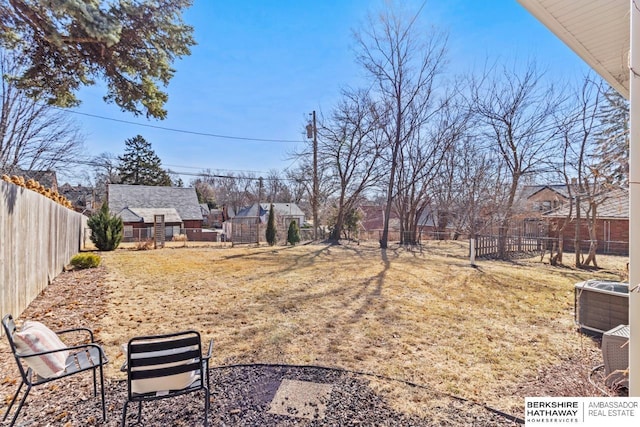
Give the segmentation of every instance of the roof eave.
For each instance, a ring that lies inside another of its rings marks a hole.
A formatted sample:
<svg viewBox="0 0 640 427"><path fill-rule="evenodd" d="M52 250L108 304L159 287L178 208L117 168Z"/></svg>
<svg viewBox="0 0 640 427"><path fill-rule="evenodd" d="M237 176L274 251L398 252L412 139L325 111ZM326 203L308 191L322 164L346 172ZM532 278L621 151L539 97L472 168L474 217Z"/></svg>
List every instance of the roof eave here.
<svg viewBox="0 0 640 427"><path fill-rule="evenodd" d="M627 99L629 99L629 89L596 58L595 58L589 50L572 34L543 6L536 0L516 0L579 56L617 91Z"/></svg>

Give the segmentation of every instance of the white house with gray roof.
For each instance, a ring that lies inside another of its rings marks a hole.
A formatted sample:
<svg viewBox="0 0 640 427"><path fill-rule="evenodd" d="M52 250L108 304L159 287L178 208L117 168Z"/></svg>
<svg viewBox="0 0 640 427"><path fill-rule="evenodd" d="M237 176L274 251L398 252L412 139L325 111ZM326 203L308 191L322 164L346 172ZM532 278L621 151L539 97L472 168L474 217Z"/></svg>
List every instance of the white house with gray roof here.
<svg viewBox="0 0 640 427"><path fill-rule="evenodd" d="M202 240L202 234L203 214L194 188L135 185L109 184L107 195L110 213L121 217L124 224L124 241L133 241L149 239L153 236L154 216L163 214L165 225L165 236L169 239L178 234L186 234L190 240Z"/></svg>

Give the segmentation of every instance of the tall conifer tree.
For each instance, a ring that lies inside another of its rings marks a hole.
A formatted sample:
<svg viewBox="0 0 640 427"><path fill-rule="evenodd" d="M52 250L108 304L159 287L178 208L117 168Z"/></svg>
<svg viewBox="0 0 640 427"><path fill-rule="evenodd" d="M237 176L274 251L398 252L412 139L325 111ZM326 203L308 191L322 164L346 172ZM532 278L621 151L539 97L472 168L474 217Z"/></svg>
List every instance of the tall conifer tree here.
<svg viewBox="0 0 640 427"><path fill-rule="evenodd" d="M275 245L277 241L277 232L275 222L275 217L274 208L273 204L270 205L269 216L266 231L266 237L267 243L271 246Z"/></svg>
<svg viewBox="0 0 640 427"><path fill-rule="evenodd" d="M139 185L164 186L172 186L171 176L161 167L161 161L151 147L151 144L145 140L142 136L138 135L125 141L125 155L117 157L120 163L118 168L122 184Z"/></svg>

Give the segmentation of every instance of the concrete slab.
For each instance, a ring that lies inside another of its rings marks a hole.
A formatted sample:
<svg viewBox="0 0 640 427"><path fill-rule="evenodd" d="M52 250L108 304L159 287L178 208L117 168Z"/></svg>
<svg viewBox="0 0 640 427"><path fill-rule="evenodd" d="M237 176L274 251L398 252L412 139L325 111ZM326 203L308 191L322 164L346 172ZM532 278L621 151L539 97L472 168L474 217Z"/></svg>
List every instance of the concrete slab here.
<svg viewBox="0 0 640 427"><path fill-rule="evenodd" d="M332 384L326 384L295 380L283 379L270 405L268 412L274 414L283 415L300 418L315 419L324 419L326 408L332 388Z"/></svg>

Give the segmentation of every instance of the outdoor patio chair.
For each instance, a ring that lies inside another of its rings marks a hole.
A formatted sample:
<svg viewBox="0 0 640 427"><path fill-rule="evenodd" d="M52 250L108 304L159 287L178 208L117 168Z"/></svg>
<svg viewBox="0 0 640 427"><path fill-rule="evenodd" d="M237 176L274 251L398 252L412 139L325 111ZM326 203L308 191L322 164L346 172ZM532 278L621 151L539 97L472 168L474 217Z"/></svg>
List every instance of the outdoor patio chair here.
<svg viewBox="0 0 640 427"><path fill-rule="evenodd" d="M209 360L212 353L213 341L210 341L207 354L203 357L200 334L194 330L161 335L134 337L128 343L126 364L122 367L127 373L127 399L124 404L122 418L122 427L126 424L127 409L129 402L138 402L138 423L141 423L142 407L142 402L168 398L202 390L204 394L204 425L208 426L209 396Z"/></svg>
<svg viewBox="0 0 640 427"><path fill-rule="evenodd" d="M106 421L106 414L103 367L108 361L103 349L94 342L93 332L86 328L77 328L54 332L39 322L31 321L25 321L22 327L18 332L12 314L6 314L2 320L2 324L21 375L21 382L4 415L3 422L6 420L23 386L27 385L25 392L15 412L10 425L14 425L32 387L90 370L93 374L93 387L94 397L97 396L97 371L99 371L103 421ZM58 336L74 332L87 337L83 344L68 346L63 343Z"/></svg>

